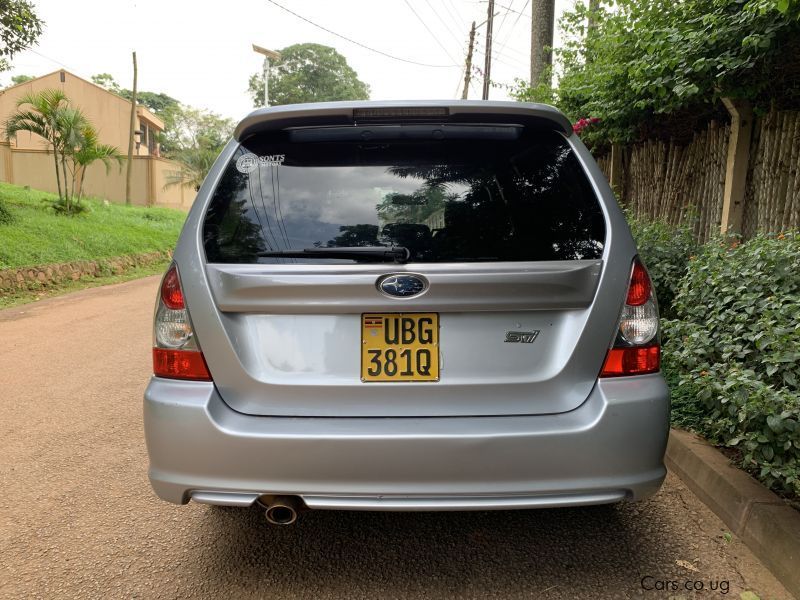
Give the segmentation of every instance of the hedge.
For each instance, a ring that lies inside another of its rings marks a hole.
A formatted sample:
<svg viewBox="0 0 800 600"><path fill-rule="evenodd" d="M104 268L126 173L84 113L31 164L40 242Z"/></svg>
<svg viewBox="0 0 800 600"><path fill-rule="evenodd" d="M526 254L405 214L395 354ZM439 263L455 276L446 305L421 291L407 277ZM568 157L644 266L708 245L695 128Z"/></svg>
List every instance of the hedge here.
<svg viewBox="0 0 800 600"><path fill-rule="evenodd" d="M664 373L671 386L673 424L693 430L719 446L735 449L739 464L774 490L800 495L800 234L762 235L743 243L714 240L700 247L693 247L678 230L667 236L668 225L633 223L632 229L640 245L640 251L652 275L657 292L665 297L662 323Z"/></svg>

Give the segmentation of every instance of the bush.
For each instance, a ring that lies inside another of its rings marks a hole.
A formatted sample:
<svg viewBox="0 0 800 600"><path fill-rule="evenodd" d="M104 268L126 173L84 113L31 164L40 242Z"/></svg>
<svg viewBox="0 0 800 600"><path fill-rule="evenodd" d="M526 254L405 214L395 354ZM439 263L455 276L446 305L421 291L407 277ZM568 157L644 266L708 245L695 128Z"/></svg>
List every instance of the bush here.
<svg viewBox="0 0 800 600"><path fill-rule="evenodd" d="M673 384L673 415L676 422L693 429L714 443L739 449L743 466L772 488L800 495L800 308L800 234L776 236L759 236L745 243L731 245L717 241L707 243L691 262L674 301L675 320L664 321L664 369Z"/></svg>
<svg viewBox="0 0 800 600"><path fill-rule="evenodd" d="M689 259L699 251L699 247L691 231L685 227L675 227L659 222L649 222L637 219L628 214L628 219L641 257L647 268L655 288L661 317L666 318L675 318L673 304L681 282L688 269Z"/></svg>
<svg viewBox="0 0 800 600"><path fill-rule="evenodd" d="M562 44L555 50L556 66L560 74L554 94L556 105L574 121L587 117L599 118L599 123L581 134L582 141L595 148L611 142L628 142L651 137L690 139L697 127L726 113L718 99L727 96L751 101L757 110L767 110L775 103L786 108L796 107L800 99L797 70L800 65L800 2L793 0L621 0L594 3L598 8L591 14L594 27L586 28L591 2L584 1L574 3L560 18ZM522 84L513 94L520 99L541 96L541 91L527 89Z"/></svg>
<svg viewBox="0 0 800 600"><path fill-rule="evenodd" d="M8 224L13 221L13 216L5 205L4 200L0 197L0 225Z"/></svg>

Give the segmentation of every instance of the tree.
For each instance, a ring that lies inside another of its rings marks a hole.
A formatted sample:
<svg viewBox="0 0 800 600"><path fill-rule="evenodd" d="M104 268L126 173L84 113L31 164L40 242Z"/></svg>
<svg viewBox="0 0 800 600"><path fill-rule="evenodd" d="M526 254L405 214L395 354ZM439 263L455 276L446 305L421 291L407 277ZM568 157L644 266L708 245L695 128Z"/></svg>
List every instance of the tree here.
<svg viewBox="0 0 800 600"><path fill-rule="evenodd" d="M58 134L59 150L64 184L65 212L69 213L73 211L72 201L74 197L75 187L75 176L74 155L85 142L84 133L90 125L87 118L80 109L67 105L56 115L56 126ZM69 172L72 177L67 177Z"/></svg>
<svg viewBox="0 0 800 600"><path fill-rule="evenodd" d="M756 110L768 110L772 104L786 108L800 108L800 2L774 0L616 0L611 10L609 1L579 3L561 19L563 46L556 53L561 73L554 95L554 103L574 121L593 117L600 120L580 135L590 147L615 142L624 143L652 137L688 139L696 129L713 119L727 118L719 98L728 97L750 101ZM522 86L514 94L519 100L534 97L536 90Z"/></svg>
<svg viewBox="0 0 800 600"><path fill-rule="evenodd" d="M179 104L178 100L164 93L144 91L137 91L137 103L146 107L164 120L166 112ZM132 90L126 89L121 87L111 74L105 73L91 75L91 81L107 90L112 92L130 101L132 97Z"/></svg>
<svg viewBox="0 0 800 600"><path fill-rule="evenodd" d="M170 150L172 139L168 133L175 127L174 120L182 109L178 100L164 93L144 91L137 91L137 104L145 106L160 118L164 123L165 131L159 133L158 140L162 153L166 155ZM92 82L130 101L132 97L132 90L122 88L110 74L102 73L91 76Z"/></svg>
<svg viewBox="0 0 800 600"><path fill-rule="evenodd" d="M17 112L11 116L5 124L5 131L8 138L15 138L18 132L25 131L38 135L47 141L53 150L59 200L64 201L59 165L60 141L60 133L58 129L59 114L68 104L68 99L64 93L56 89L49 89L35 94L26 94L17 101Z"/></svg>
<svg viewBox="0 0 800 600"><path fill-rule="evenodd" d="M358 75L348 64L346 59L333 48L318 44L306 43L289 46L280 51L282 59L270 62L269 77L269 105L345 100L364 100L369 99L370 90L368 85L358 79ZM249 91L255 107L263 106L264 84L262 71L251 76L249 83Z"/></svg>
<svg viewBox="0 0 800 600"><path fill-rule="evenodd" d="M14 55L36 43L42 31L43 22L37 16L31 3L25 0L0 0L0 71L9 69L9 61Z"/></svg>
<svg viewBox="0 0 800 600"><path fill-rule="evenodd" d="M112 75L108 73L101 73L90 76L90 78L93 83L107 90L120 95L121 88Z"/></svg>
<svg viewBox="0 0 800 600"><path fill-rule="evenodd" d="M530 86L535 87L541 84L550 85L551 77L553 39L554 33L555 0L533 0L532 5L531 38L530 81Z"/></svg>
<svg viewBox="0 0 800 600"><path fill-rule="evenodd" d="M91 126L87 126L82 133L82 142L80 146L74 153L72 157L74 164L74 178L79 181L79 185L77 197L82 199L84 186L86 178L86 169L92 164L97 161L101 162L105 165L106 173L108 174L113 163L117 163L120 168L125 159L115 146L99 143L97 131Z"/></svg>
<svg viewBox="0 0 800 600"><path fill-rule="evenodd" d="M145 106L152 111L164 122L165 128L159 135L158 139L162 155L181 163L182 167L180 171L174 171L167 174L167 186L180 185L199 187L222 148L230 137L234 126L233 122L210 111L198 109L182 104L174 98L164 93L137 91L137 103ZM90 77L94 83L130 101L132 97L132 91L121 87L110 74L102 73Z"/></svg>
<svg viewBox="0 0 800 600"><path fill-rule="evenodd" d="M220 152L230 137L234 126L232 121L210 111L180 105L172 110L173 127L165 133L166 156L182 164L181 170L168 173L167 186L186 185L198 190Z"/></svg>
<svg viewBox="0 0 800 600"><path fill-rule="evenodd" d="M34 79L35 77L23 74L19 74L21 75L12 76L11 81L13 85L18 85Z"/></svg>
<svg viewBox="0 0 800 600"><path fill-rule="evenodd" d="M22 130L41 136L52 149L53 153L59 199L54 208L69 214L83 210L79 201L75 202L75 187L79 177L81 182L77 197L81 198L85 169L94 161L101 160L109 167L111 162L120 160L119 152L112 146L98 144L96 131L81 110L70 105L69 99L59 89L48 89L37 93L24 95L17 102L17 110L5 124L6 135L12 139Z"/></svg>

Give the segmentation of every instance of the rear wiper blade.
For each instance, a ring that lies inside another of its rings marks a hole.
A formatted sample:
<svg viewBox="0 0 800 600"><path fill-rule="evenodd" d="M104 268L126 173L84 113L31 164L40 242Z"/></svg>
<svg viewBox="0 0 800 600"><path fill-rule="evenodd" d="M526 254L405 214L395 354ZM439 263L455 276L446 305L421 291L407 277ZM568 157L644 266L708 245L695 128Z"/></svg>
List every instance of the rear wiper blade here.
<svg viewBox="0 0 800 600"><path fill-rule="evenodd" d="M289 250L267 251L258 253L258 256L263 257L308 258L321 258L378 261L392 261L396 263L406 263L410 258L410 251L404 247L386 247L378 246L376 247L324 247Z"/></svg>

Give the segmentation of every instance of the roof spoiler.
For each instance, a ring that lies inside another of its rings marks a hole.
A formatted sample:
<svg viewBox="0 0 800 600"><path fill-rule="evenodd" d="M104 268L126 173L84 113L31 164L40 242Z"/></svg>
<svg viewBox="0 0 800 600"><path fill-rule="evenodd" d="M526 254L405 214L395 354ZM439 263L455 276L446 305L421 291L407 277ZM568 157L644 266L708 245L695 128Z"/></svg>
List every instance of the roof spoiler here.
<svg viewBox="0 0 800 600"><path fill-rule="evenodd" d="M514 124L555 130L569 137L573 132L571 123L562 113L552 106L540 104L504 101L439 100L435 101L379 101L335 102L284 105L259 109L253 112L240 122L234 132L234 138L240 142L258 133L302 126L352 126L361 124L392 123L451 123Z"/></svg>

